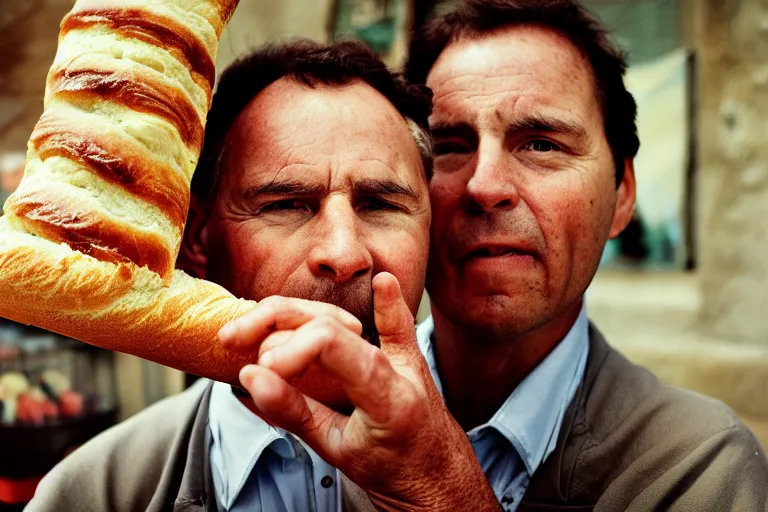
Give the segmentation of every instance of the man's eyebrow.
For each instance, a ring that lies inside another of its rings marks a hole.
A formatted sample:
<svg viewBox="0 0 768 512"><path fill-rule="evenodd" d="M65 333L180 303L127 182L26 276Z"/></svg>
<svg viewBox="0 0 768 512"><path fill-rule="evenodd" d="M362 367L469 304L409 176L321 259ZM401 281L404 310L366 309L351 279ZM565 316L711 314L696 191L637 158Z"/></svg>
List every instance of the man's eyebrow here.
<svg viewBox="0 0 768 512"><path fill-rule="evenodd" d="M393 179L363 179L356 180L353 186L353 191L356 196L363 196L367 195L380 196L404 196L413 200L418 200L419 196L408 184L404 184Z"/></svg>
<svg viewBox="0 0 768 512"><path fill-rule="evenodd" d="M507 129L507 134L523 132L557 133L570 134L580 139L587 139L587 133L582 125L572 122L554 117L538 115L530 115L521 119L510 122Z"/></svg>
<svg viewBox="0 0 768 512"><path fill-rule="evenodd" d="M265 195L284 196L295 196L299 197L319 195L325 191L326 187L321 184L311 184L294 180L274 180L267 183L251 186L245 190L244 195L245 199L251 199L256 197Z"/></svg>

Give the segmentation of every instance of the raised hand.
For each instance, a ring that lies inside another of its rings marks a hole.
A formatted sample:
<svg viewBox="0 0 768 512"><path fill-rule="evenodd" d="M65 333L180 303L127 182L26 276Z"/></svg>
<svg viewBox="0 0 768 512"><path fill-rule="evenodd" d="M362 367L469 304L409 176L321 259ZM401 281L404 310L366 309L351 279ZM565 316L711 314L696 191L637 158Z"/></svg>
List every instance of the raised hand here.
<svg viewBox="0 0 768 512"><path fill-rule="evenodd" d="M447 410L417 345L413 318L402 297L398 282L391 274L380 273L373 280L375 320L382 348L377 348L361 338L359 325L353 326L347 317L324 303L311 311L306 301L295 302L287 298L268 314L254 313L242 318L232 342L245 351L249 334L263 335L266 323L279 329L268 336L261 346L258 364L245 367L241 373L241 382L251 394L256 407L264 418L300 437L323 458L368 492L375 505L385 510L499 510L499 506L485 478L466 435ZM314 364L336 377L355 409L349 417L299 391L289 382ZM279 327L276 318L283 319Z"/></svg>

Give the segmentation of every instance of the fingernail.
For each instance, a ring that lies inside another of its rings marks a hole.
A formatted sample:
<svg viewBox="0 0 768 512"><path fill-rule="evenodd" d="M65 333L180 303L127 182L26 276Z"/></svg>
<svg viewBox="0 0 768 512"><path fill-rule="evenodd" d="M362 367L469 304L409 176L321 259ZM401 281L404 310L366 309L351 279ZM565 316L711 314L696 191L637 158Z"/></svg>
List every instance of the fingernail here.
<svg viewBox="0 0 768 512"><path fill-rule="evenodd" d="M253 370L254 365L247 365L241 369L239 374L239 378L241 385L245 388L250 391L255 376L255 372Z"/></svg>
<svg viewBox="0 0 768 512"><path fill-rule="evenodd" d="M233 323L230 322L226 324L219 330L218 335L219 338L222 343L226 344L234 340L237 330Z"/></svg>

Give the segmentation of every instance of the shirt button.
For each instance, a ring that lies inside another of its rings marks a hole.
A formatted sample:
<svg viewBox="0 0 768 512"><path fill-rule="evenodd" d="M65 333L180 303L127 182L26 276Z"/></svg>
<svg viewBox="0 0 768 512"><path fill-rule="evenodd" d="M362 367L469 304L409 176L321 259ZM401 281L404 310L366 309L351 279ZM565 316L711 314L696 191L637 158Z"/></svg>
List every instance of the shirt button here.
<svg viewBox="0 0 768 512"><path fill-rule="evenodd" d="M330 488L334 483L333 478L329 476L324 476L321 480L321 486L326 489Z"/></svg>

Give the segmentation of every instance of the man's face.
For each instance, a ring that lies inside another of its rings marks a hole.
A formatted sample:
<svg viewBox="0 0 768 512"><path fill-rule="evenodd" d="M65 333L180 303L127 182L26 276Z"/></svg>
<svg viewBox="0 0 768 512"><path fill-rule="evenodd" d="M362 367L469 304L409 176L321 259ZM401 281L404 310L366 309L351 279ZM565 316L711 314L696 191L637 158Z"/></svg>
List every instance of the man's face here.
<svg viewBox="0 0 768 512"><path fill-rule="evenodd" d="M435 107L430 123L435 135L435 173L430 185L433 212L432 245L427 283L436 317L486 335L502 337L526 334L560 317L578 312L582 297L597 268L606 239L619 233L626 225L634 203L634 174L629 164L627 177L617 191L613 159L606 139L591 68L580 52L561 34L536 26L519 26L480 37L455 41L443 52L428 76L427 84L434 92Z"/></svg>
<svg viewBox="0 0 768 512"><path fill-rule="evenodd" d="M427 184L419 153L406 121L384 97L368 85L356 82L345 86L305 86L285 77L269 86L252 101L231 129L224 152L222 182L204 235L207 258L207 278L224 286L237 296L257 300L275 294L333 303L346 309L361 319L369 335L372 331L372 276L384 270L397 276L410 309L415 313L423 288L429 240L430 215Z"/></svg>

